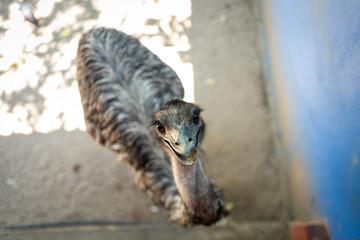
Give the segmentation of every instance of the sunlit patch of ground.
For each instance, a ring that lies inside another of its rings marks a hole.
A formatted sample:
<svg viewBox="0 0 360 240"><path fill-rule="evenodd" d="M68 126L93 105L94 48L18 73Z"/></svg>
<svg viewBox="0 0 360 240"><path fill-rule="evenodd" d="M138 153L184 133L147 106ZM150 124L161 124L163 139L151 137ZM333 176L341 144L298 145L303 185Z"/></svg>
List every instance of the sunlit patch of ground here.
<svg viewBox="0 0 360 240"><path fill-rule="evenodd" d="M75 78L75 58L78 40L83 32L95 26L103 26L115 28L137 37L150 49L154 52L174 69L182 80L186 91L185 99L192 102L194 98L193 75L193 68L191 63L182 58L191 46L184 30L191 27L191 0L178 1L124 0L119 1L103 0L82 1L78 2L67 0L42 0L34 2L34 12L39 21L39 28L24 20L16 1L3 0L0 4L0 20L3 24L0 30L0 135L25 134L36 132L46 133L60 129L70 131L78 129L85 130L82 108Z"/></svg>

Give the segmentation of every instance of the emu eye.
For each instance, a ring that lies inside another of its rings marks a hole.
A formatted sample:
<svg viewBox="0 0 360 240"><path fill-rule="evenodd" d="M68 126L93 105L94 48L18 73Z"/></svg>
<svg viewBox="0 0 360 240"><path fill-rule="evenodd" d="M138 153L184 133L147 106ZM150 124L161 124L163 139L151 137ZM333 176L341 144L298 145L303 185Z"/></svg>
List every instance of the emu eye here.
<svg viewBox="0 0 360 240"><path fill-rule="evenodd" d="M193 117L193 122L194 124L198 124L199 122L199 118L200 120L199 114L195 114Z"/></svg>
<svg viewBox="0 0 360 240"><path fill-rule="evenodd" d="M164 126L160 124L156 126L158 127L157 128L158 132L159 132L164 135L166 132L166 130Z"/></svg>

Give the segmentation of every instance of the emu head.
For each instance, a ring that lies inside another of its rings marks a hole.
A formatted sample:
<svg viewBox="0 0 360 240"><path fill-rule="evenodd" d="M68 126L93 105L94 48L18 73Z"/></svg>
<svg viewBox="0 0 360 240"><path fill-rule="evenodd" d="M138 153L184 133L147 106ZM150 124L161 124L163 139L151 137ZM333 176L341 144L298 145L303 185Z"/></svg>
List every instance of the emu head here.
<svg viewBox="0 0 360 240"><path fill-rule="evenodd" d="M167 103L158 111L154 115L153 123L157 135L168 149L172 152L181 163L185 165L193 165L199 150L199 146L204 135L205 125L200 115L201 109L194 104L183 101L178 99L174 99Z"/></svg>

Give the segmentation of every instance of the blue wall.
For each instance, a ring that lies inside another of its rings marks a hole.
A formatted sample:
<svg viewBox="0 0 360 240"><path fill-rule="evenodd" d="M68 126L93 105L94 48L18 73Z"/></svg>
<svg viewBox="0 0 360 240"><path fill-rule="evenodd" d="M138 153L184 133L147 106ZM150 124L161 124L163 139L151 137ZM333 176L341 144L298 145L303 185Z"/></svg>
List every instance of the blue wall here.
<svg viewBox="0 0 360 240"><path fill-rule="evenodd" d="M295 219L306 220L322 219L327 221L332 239L351 239L360 238L360 1L355 0L341 1L334 0L322 1L314 1L262 0L262 16L264 23L264 33L267 52L265 59L271 95L279 126L279 130L287 156L288 162L291 192Z"/></svg>

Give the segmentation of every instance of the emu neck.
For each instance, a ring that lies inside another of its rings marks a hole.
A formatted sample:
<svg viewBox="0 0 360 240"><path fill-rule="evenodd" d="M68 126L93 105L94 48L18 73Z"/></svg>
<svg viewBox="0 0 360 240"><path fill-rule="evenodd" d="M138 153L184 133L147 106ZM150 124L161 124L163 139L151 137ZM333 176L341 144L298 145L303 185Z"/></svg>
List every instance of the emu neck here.
<svg viewBox="0 0 360 240"><path fill-rule="evenodd" d="M192 212L201 212L205 209L211 207L212 203L209 191L209 183L207 178L204 172L202 165L200 161L197 156L194 164L191 166L187 166L181 163L177 160L175 156L172 156L171 159L172 166L175 183L179 193L184 203L188 209Z"/></svg>

